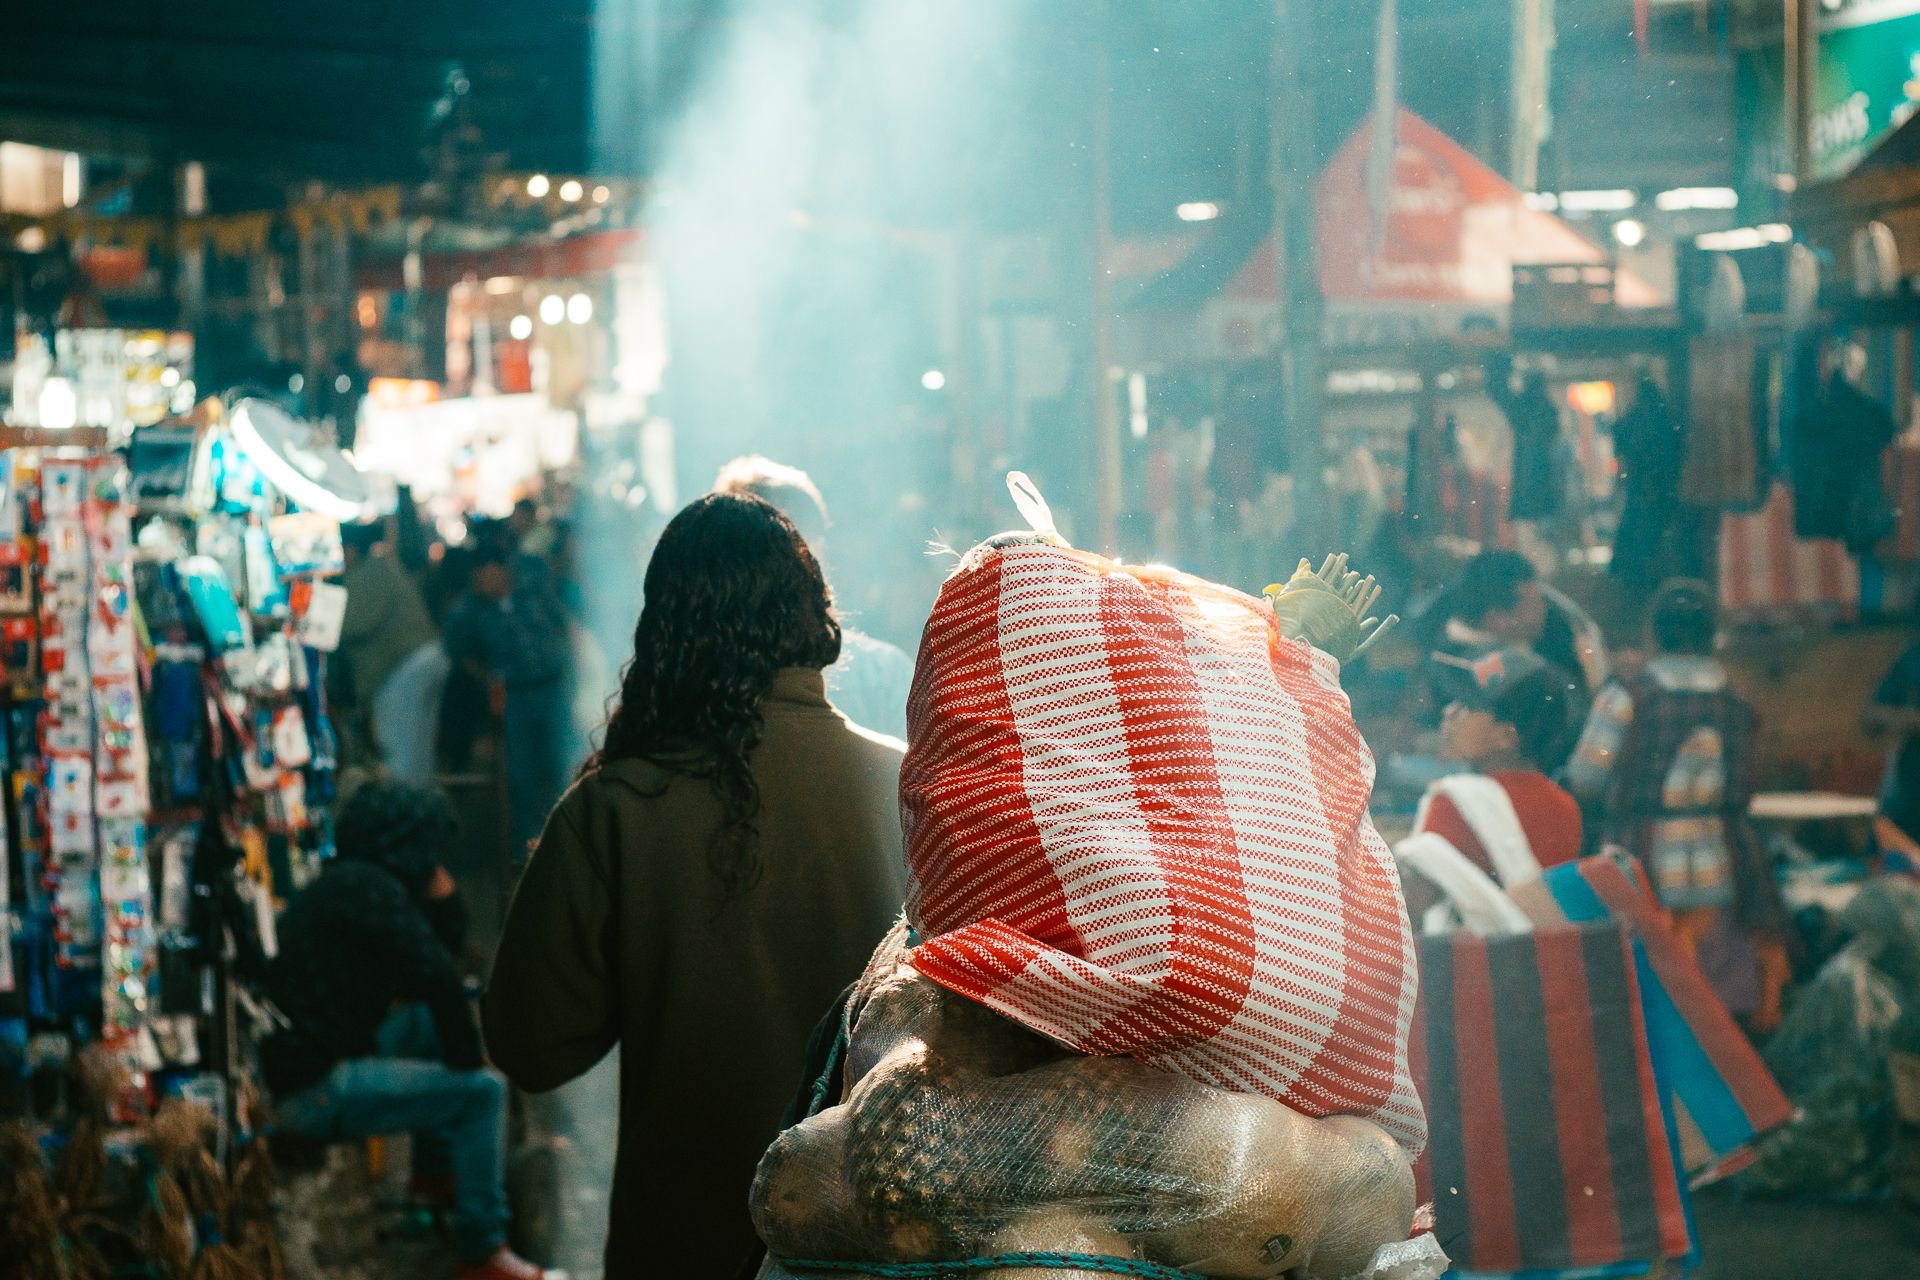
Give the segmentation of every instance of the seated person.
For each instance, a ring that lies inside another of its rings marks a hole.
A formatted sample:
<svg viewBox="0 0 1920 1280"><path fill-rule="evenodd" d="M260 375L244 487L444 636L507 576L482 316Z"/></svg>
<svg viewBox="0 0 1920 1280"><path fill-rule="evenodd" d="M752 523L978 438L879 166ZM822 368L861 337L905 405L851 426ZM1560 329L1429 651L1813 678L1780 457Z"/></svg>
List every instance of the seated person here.
<svg viewBox="0 0 1920 1280"><path fill-rule="evenodd" d="M556 1280L557 1276L515 1256L506 1246L507 1211L504 1182L506 1085L485 1063L456 953L464 946L465 912L455 883L439 858L458 830L452 807L438 791L387 782L370 782L351 795L335 824L339 854L287 910L278 925L279 951L266 970L265 992L286 1020L261 1046L262 1073L274 1097L278 1131L328 1142L410 1131L423 1136L416 1154L443 1153L452 1176L455 1280Z"/></svg>
<svg viewBox="0 0 1920 1280"><path fill-rule="evenodd" d="M1575 602L1542 581L1533 563L1516 552L1488 549L1469 562L1456 583L1437 604L1445 625L1434 641L1434 649L1453 657L1471 660L1498 649L1518 649L1535 655L1571 676L1581 715L1608 674L1608 659L1598 626ZM1445 705L1445 689L1436 690L1435 709ZM1565 762L1561 759L1543 762L1552 773Z"/></svg>
<svg viewBox="0 0 1920 1280"><path fill-rule="evenodd" d="M1418 808L1414 830L1443 842L1446 849L1436 849L1433 840L1416 841L1412 857L1403 845L1402 861L1428 881L1449 870L1432 862L1437 858L1456 865L1460 858L1503 890L1537 879L1543 869L1578 859L1582 846L1582 818L1577 802L1546 775L1547 762L1564 757L1578 721L1575 680L1524 650L1499 648L1470 663L1435 657L1451 677L1440 682L1454 692L1442 719L1443 752L1467 768L1434 783ZM1408 882L1407 893L1415 921L1440 898L1437 884Z"/></svg>

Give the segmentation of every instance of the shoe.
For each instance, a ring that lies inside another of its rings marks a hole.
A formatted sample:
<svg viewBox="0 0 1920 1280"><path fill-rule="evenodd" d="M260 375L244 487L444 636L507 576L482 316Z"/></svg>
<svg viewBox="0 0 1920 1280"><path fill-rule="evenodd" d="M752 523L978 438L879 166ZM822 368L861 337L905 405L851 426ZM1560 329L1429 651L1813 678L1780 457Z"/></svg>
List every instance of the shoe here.
<svg viewBox="0 0 1920 1280"><path fill-rule="evenodd" d="M569 1280L567 1273L561 1270L545 1269L520 1257L503 1245L486 1261L474 1264L456 1264L453 1274L455 1280Z"/></svg>

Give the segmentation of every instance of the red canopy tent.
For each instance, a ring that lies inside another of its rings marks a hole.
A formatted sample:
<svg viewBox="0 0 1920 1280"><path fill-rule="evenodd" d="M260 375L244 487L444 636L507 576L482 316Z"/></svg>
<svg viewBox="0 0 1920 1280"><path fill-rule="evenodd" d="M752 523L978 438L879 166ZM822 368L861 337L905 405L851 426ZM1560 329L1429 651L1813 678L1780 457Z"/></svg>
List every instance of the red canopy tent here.
<svg viewBox="0 0 1920 1280"><path fill-rule="evenodd" d="M1329 339L1336 345L1377 345L1397 338L1444 337L1473 321L1503 329L1513 297L1514 267L1539 264L1606 266L1607 252L1551 213L1529 207L1516 187L1412 111L1399 110L1390 189L1382 200L1371 198L1367 171L1373 144L1373 120L1364 121L1322 172L1315 195L1320 280L1327 307ZM1150 285L1136 304L1147 328L1136 335L1166 353L1166 342L1194 358L1245 358L1269 349L1278 325L1272 236L1268 234L1245 256L1236 273L1200 304L1200 323L1194 326L1191 305L1171 309L1155 301ZM1116 274L1146 283L1155 275L1181 270L1215 252L1208 235L1190 236L1121 245L1112 264ZM1651 287L1625 271L1614 274L1614 301L1621 307L1646 308L1662 303ZM1167 325L1169 309L1185 311L1177 325Z"/></svg>

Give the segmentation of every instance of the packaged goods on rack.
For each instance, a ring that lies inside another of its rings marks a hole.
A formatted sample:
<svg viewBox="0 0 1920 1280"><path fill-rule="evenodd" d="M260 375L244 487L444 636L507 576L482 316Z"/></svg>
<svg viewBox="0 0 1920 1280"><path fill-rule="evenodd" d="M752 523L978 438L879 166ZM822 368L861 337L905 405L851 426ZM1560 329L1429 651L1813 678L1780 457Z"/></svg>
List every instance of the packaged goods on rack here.
<svg viewBox="0 0 1920 1280"><path fill-rule="evenodd" d="M263 1262L275 1251L264 1198L265 1152L256 1135L247 1044L265 1010L245 990L273 949L275 909L329 857L334 748L323 692L325 655L338 636L339 515L308 510L272 477L295 474L284 453L330 448L287 418L242 440L212 401L187 421L0 430L0 953L0 1121L14 1126L0 1142L0 1179L17 1192L81 1154L107 1171L65 1218L47 1220L40 1246L175 1276L217 1273L220 1248ZM182 1161L196 1168L187 1197L196 1230L163 1205L151 1233L98 1230L124 1206L130 1223ZM303 498L347 511L362 497L333 495L309 482ZM336 461L328 478L353 479Z"/></svg>

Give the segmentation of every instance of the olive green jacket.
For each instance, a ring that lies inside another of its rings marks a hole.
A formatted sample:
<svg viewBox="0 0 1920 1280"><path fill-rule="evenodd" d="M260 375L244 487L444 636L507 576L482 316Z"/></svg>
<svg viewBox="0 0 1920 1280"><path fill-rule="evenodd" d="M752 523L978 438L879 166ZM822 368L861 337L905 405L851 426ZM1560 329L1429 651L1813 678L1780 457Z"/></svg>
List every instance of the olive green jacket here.
<svg viewBox="0 0 1920 1280"><path fill-rule="evenodd" d="M619 1139L607 1252L608 1276L729 1276L755 1244L746 1204L753 1173L800 1081L809 1031L846 985L855 980L901 910L904 874L898 792L902 744L854 726L828 704L820 671L782 671L764 707L765 735L751 762L761 795L759 850L765 872L749 893L726 901L708 864L708 844L721 812L708 784L636 760L607 764L578 782L553 812L513 901L482 1010L486 1039L494 1063L522 1088L539 1092L562 1085L620 1046Z"/></svg>

